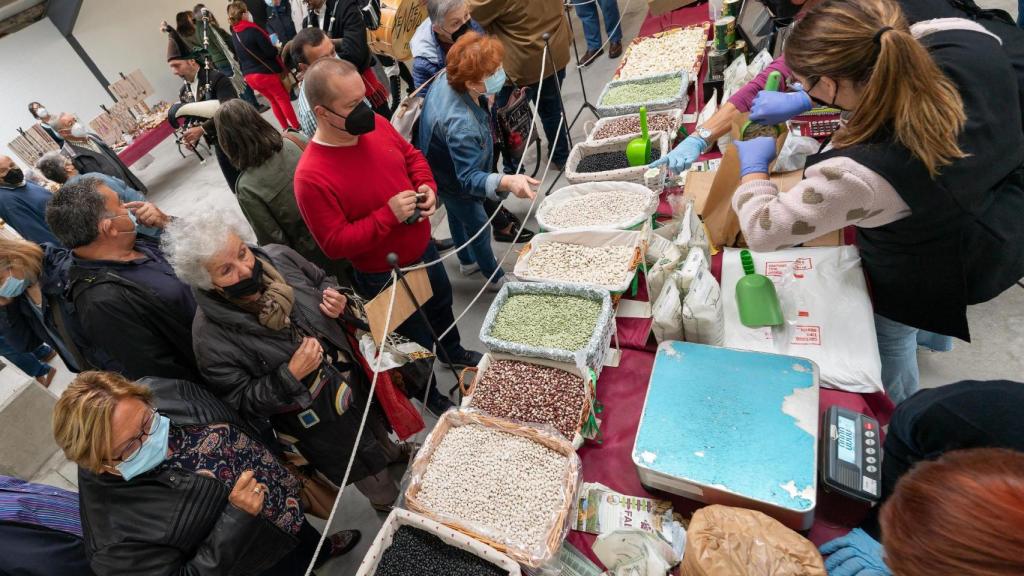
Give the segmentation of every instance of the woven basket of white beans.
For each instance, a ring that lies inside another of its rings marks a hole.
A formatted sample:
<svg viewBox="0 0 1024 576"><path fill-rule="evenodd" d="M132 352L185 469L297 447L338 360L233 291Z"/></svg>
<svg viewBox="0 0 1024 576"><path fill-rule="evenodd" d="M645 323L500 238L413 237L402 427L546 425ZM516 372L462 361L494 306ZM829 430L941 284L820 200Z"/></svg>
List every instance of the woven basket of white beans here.
<svg viewBox="0 0 1024 576"><path fill-rule="evenodd" d="M635 138L641 134L639 114L628 114L626 115L603 118L599 118L595 121L587 121L584 125L588 143L594 143L611 138L627 136ZM682 109L673 109L650 114L648 116L649 132L661 131L669 135L670 144L682 125L682 120L684 113Z"/></svg>
<svg viewBox="0 0 1024 576"><path fill-rule="evenodd" d="M621 64L614 77L615 81L642 78L680 71L686 71L695 76L698 71L706 48L708 32L711 24L705 23L683 28L677 28L650 36L636 38L627 48Z"/></svg>
<svg viewBox="0 0 1024 576"><path fill-rule="evenodd" d="M579 183L564 187L545 197L538 208L536 218L543 232L618 229L616 230L640 229L658 209L659 195L646 187L635 183L615 181Z"/></svg>
<svg viewBox="0 0 1024 576"><path fill-rule="evenodd" d="M607 83L597 100L596 109L598 117L606 117L638 113L641 106L645 106L649 112L679 108L685 109L688 102L687 92L692 75L685 71L678 71L641 78L614 80Z"/></svg>
<svg viewBox="0 0 1024 576"><path fill-rule="evenodd" d="M609 290L613 295L622 293L629 289L639 264L643 261L643 233L639 231L608 231L568 231L537 234L523 249L515 265L513 273L519 280L538 282L549 281L588 285Z"/></svg>
<svg viewBox="0 0 1024 576"><path fill-rule="evenodd" d="M536 568L553 559L569 530L569 519L581 477L581 462L570 442L553 430L514 422L471 410L461 409L443 413L410 466L410 479L405 494L405 504L408 509L469 535L528 567Z"/></svg>
<svg viewBox="0 0 1024 576"><path fill-rule="evenodd" d="M624 156L627 145L635 136L626 135L593 142L581 142L573 146L565 165L565 178L572 184L609 181L634 183L645 186L655 192L660 193L664 186L667 170L664 164L655 168L649 168L645 165L588 172L580 171L581 163L588 157L610 152L620 153ZM658 151L662 157L671 151L670 140L665 132L650 132L652 152Z"/></svg>

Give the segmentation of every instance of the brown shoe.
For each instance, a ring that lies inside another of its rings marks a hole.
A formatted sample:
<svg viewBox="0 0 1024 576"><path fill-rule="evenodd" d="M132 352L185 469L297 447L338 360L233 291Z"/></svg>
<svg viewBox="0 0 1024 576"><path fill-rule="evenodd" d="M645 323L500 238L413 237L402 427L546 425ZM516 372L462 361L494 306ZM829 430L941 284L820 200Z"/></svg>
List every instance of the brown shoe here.
<svg viewBox="0 0 1024 576"><path fill-rule="evenodd" d="M609 42L609 51L608 55L610 59L616 59L621 56L623 51L621 42Z"/></svg>
<svg viewBox="0 0 1024 576"><path fill-rule="evenodd" d="M48 373L44 375L35 378L44 387L48 388L52 382L57 372L56 368L51 367Z"/></svg>
<svg viewBox="0 0 1024 576"><path fill-rule="evenodd" d="M587 51L580 60L580 67L587 67L597 59L603 52L603 48L600 48L596 50L587 50Z"/></svg>

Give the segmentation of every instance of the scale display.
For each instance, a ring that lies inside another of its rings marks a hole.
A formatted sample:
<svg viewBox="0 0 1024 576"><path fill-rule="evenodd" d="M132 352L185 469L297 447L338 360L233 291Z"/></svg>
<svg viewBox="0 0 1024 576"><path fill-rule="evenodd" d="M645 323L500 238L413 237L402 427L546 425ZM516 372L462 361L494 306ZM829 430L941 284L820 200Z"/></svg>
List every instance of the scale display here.
<svg viewBox="0 0 1024 576"><path fill-rule="evenodd" d="M856 464L855 449L856 445L855 434L855 422L848 418L839 415L838 419L838 450L837 454L840 460L852 464Z"/></svg>
<svg viewBox="0 0 1024 576"><path fill-rule="evenodd" d="M832 405L828 410L823 421L821 458L822 482L828 489L859 500L874 501L879 499L882 454L880 430L877 421L865 415Z"/></svg>

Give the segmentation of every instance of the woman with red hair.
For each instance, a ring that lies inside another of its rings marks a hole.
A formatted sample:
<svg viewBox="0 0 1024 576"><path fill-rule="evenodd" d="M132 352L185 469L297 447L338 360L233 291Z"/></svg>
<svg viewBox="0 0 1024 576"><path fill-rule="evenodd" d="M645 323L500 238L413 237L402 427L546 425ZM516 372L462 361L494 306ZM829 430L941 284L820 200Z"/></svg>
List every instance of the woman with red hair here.
<svg viewBox="0 0 1024 576"><path fill-rule="evenodd" d="M476 234L487 223L488 215L483 202L488 199L499 201L511 193L520 198L534 198L533 188L540 183L524 175L507 175L493 172L493 144L488 107L494 96L506 82L502 63L504 49L500 41L491 36L470 32L460 37L448 53L446 70L435 78L425 101L419 127L418 146L428 161L438 186L438 193L445 203L453 240L459 247L476 235L466 250L459 250L460 271L467 276L479 271L489 280L488 289L496 291L506 282L506 276L496 262L491 245L491 230Z"/></svg>

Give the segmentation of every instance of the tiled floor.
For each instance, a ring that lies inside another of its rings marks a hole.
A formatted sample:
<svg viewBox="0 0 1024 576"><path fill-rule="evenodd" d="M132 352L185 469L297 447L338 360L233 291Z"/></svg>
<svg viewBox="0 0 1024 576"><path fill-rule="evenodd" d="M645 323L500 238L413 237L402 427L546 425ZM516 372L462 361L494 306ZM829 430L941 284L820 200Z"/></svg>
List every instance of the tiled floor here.
<svg viewBox="0 0 1024 576"><path fill-rule="evenodd" d="M955 352L944 354L921 353L920 360L923 385L933 387L965 379L1011 378L1024 380L1024 360L1019 353L1024 347L1024 288L1012 288L994 301L970 308L969 313L974 341L970 344L958 342ZM213 158L202 165L192 156L182 159L169 139L153 152L154 162L137 173L150 187L150 198L169 214L184 215L195 209L210 209L210 202L216 209L239 210ZM359 528L363 533L363 541L355 551L331 563L319 572L323 575L340 576L353 574L384 517L371 509L365 499L353 488L345 491L333 529ZM456 258L451 258L445 264L453 284L456 316L461 313L482 287L483 279L479 274L470 278L459 276ZM486 292L458 323L462 340L468 348L481 349L477 335L491 297ZM618 64L604 55L583 72L587 95L592 103ZM646 3L639 0L620 0L626 41L635 35L646 12ZM570 65L563 88L566 110L571 118L580 107L583 99L579 76L574 65ZM42 477L59 485L66 485L74 477L72 468L55 464L54 469ZM508 244L494 243L495 254L503 259L505 269L510 271L516 254ZM585 124L594 118L585 111L572 130L573 140L583 139ZM521 216L527 212L530 202L512 198L505 205ZM63 370L52 389L59 394L71 379ZM443 388L455 385L453 375L437 370ZM439 237L448 237L442 217L434 234ZM1016 14L1016 7L1011 0L999 0L999 4ZM577 42L582 52L585 48L578 23L575 19ZM554 178L550 174L544 184L545 191ZM270 112L264 115L273 123Z"/></svg>

